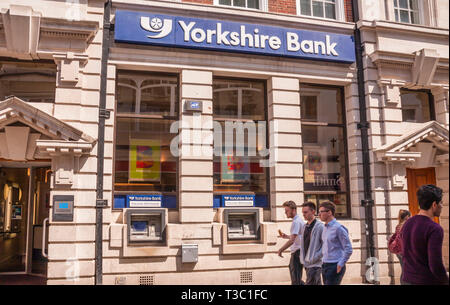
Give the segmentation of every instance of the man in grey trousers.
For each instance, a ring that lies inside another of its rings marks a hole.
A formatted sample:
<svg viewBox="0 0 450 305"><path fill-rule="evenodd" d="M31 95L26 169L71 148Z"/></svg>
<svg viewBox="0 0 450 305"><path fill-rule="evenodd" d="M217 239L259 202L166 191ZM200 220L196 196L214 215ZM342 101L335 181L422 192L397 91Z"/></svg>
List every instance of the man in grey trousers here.
<svg viewBox="0 0 450 305"><path fill-rule="evenodd" d="M322 271L322 235L324 224L315 218L316 207L314 203L310 202L305 202L302 206L302 214L307 223L303 227L301 232L302 240L300 247L300 260L306 271L306 285L322 285L321 275Z"/></svg>

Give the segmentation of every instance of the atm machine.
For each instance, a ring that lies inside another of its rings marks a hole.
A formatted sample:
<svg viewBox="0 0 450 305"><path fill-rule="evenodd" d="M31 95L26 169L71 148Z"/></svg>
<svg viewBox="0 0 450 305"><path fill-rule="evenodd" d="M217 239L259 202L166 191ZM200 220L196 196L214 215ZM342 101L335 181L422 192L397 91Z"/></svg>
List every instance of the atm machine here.
<svg viewBox="0 0 450 305"><path fill-rule="evenodd" d="M229 242L230 241L260 240L260 209L254 206L254 195L223 195L221 204L223 207L223 220L227 225L228 230L227 234Z"/></svg>
<svg viewBox="0 0 450 305"><path fill-rule="evenodd" d="M127 239L129 245L150 244L165 244L166 238L167 213L166 208L161 208L161 195L127 195L127 207L125 210L125 219L127 226Z"/></svg>

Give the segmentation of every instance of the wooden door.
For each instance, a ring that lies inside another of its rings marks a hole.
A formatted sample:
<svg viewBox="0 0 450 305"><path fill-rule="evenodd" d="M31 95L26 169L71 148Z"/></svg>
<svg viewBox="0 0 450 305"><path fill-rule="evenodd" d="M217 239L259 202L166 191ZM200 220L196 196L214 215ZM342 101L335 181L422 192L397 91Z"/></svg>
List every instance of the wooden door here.
<svg viewBox="0 0 450 305"><path fill-rule="evenodd" d="M412 216L417 215L420 209L417 198L417 191L420 186L427 184L432 184L436 185L435 169L433 168L411 169L407 168L408 199L409 203L409 210ZM439 218L435 217L435 222L439 223Z"/></svg>

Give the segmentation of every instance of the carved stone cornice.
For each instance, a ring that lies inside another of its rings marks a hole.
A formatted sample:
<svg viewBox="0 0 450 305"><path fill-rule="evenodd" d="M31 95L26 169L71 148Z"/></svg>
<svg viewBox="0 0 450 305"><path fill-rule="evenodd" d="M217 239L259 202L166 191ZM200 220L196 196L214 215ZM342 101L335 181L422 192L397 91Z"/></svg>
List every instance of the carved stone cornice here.
<svg viewBox="0 0 450 305"><path fill-rule="evenodd" d="M374 151L378 160L386 163L395 162L400 162L405 163L414 162L422 157L422 153L418 151L412 151L408 150L418 143L426 139L434 144L435 147L445 152L449 152L449 131L442 125L435 121L425 123L421 124L418 128L399 138L394 142L385 145Z"/></svg>
<svg viewBox="0 0 450 305"><path fill-rule="evenodd" d="M59 155L64 155L79 156L83 154L89 154L95 144L96 140L77 129L32 106L16 97L11 97L6 100L0 102L0 130L4 129L6 131L0 133L0 156L6 159L19 160L32 160L36 158L40 158L53 157ZM17 126L17 122L22 123Z"/></svg>
<svg viewBox="0 0 450 305"><path fill-rule="evenodd" d="M93 38L98 29L98 23L91 21L70 21L62 19L56 19L44 18L41 20L40 35L43 37L52 37L70 39L76 39L86 41L86 42Z"/></svg>
<svg viewBox="0 0 450 305"><path fill-rule="evenodd" d="M48 50L52 49L53 44L52 40L59 40L72 41L74 42L66 45L67 51L83 52L87 47L88 43L92 40L99 28L99 24L97 21L81 20L68 20L61 18L52 18L44 17L42 13L34 10L32 6L14 5L12 4L7 8L2 9L0 13L0 36L4 36L6 43L6 48L2 48L2 52L11 57L28 60L37 59L45 57ZM50 47L46 46L49 42ZM57 51L61 51L60 47Z"/></svg>
<svg viewBox="0 0 450 305"><path fill-rule="evenodd" d="M407 54L390 52L386 51L377 50L372 53L368 55L373 63L379 68L386 67L405 69L411 69L415 63L416 54ZM449 70L449 60L445 58L439 58L437 65L437 69L442 70Z"/></svg>

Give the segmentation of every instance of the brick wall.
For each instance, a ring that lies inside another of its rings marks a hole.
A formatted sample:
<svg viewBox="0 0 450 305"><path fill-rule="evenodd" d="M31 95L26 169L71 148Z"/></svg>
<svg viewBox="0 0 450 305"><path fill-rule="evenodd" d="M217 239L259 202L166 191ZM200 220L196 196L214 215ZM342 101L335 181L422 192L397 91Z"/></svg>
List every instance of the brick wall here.
<svg viewBox="0 0 450 305"><path fill-rule="evenodd" d="M213 5L213 0L182 0L182 2L188 2L192 3L205 4Z"/></svg>
<svg viewBox="0 0 450 305"><path fill-rule="evenodd" d="M268 3L268 8L269 12L280 13L288 14L292 15L296 15L296 0L269 0Z"/></svg>
<svg viewBox="0 0 450 305"><path fill-rule="evenodd" d="M344 5L346 21L349 22L353 22L353 16L352 1L354 0L344 0Z"/></svg>

